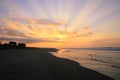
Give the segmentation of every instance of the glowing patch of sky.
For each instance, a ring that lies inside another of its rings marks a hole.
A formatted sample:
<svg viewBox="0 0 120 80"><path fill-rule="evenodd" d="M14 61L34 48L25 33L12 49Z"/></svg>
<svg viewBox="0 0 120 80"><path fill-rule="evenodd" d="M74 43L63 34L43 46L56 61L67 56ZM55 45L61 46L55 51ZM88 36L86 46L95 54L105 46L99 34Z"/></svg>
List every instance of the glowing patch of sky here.
<svg viewBox="0 0 120 80"><path fill-rule="evenodd" d="M0 27L5 27L6 29L8 24L11 29L14 27L18 27L16 28L20 30L15 30L17 31L22 33L22 32L30 37L37 39L35 38L38 38L34 35L36 35L40 38L46 39L45 38L55 41L58 39L58 41L65 42L61 39L63 38L67 40L67 38L69 39L73 37L74 38L73 41L71 39L71 42L77 42L79 41L81 42L85 40L86 43L92 41L90 38L92 37L96 37L95 39L99 37L100 35L100 38L104 38L104 36L112 34L110 35L112 35L119 39L116 35L120 35L119 31L120 27L119 20L120 22L120 7L119 9L120 0L0 0L0 23ZM26 30L24 30L20 29L20 27L21 27ZM87 36L89 35L94 35L92 36ZM3 29L0 28L2 31ZM31 33L31 37L30 35Z"/></svg>

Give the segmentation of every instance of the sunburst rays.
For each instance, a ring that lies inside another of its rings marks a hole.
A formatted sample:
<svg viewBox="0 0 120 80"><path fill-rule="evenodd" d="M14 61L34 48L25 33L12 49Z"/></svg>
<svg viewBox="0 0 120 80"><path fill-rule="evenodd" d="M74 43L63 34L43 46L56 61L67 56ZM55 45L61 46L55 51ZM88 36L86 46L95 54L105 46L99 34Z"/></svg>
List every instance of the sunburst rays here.
<svg viewBox="0 0 120 80"><path fill-rule="evenodd" d="M75 43L76 42L83 42L88 43L93 40L96 39L105 38L107 34L108 35L119 35L119 28L120 12L119 5L120 1L118 0L10 0L12 1L6 0L0 0L0 13L1 11L0 18L1 20L0 25L6 26L5 28L7 28L7 23L10 21L13 23L10 27L12 32L13 32L12 29L14 27L18 28L15 31L23 33L29 37L36 38L52 40L52 43L57 43L58 40L60 46L60 43L67 43L67 41ZM88 28L87 30L82 28L86 28L84 27ZM23 30L22 28L24 27L25 29ZM15 19L16 20L11 20L11 19ZM1 19L5 18L4 19L4 20ZM15 36L18 37L20 36ZM30 27L31 25L31 29Z"/></svg>

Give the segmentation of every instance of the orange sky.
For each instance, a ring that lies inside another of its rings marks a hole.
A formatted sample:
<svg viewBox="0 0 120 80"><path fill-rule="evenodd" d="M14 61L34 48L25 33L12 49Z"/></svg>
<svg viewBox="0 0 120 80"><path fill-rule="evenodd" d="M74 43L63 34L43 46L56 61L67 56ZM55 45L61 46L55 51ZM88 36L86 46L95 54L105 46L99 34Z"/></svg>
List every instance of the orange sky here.
<svg viewBox="0 0 120 80"><path fill-rule="evenodd" d="M46 47L69 48L90 47L120 47L120 7L119 9L120 0L69 0L36 0L38 1L30 0L10 0L12 1L6 0L0 0L0 40L1 42L8 41L12 41L23 42L27 43L27 46L36 47Z"/></svg>

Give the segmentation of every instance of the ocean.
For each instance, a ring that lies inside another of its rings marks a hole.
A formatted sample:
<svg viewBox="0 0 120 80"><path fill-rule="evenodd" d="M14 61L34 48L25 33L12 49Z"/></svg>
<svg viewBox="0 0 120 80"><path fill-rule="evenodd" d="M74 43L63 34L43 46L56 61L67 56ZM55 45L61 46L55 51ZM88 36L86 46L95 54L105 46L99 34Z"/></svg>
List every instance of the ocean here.
<svg viewBox="0 0 120 80"><path fill-rule="evenodd" d="M103 74L111 77L117 80L120 80L120 48L71 48L69 49L61 49L57 52L55 53L51 53L54 55L58 57L65 58L72 60L73 60L79 63L80 65L81 66L97 71Z"/></svg>

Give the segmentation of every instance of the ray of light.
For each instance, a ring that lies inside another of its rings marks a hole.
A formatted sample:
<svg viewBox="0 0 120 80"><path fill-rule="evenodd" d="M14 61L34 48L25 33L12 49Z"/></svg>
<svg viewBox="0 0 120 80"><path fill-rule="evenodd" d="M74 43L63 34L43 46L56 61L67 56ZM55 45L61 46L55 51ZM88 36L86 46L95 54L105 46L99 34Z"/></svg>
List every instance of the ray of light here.
<svg viewBox="0 0 120 80"><path fill-rule="evenodd" d="M40 4L36 1L30 0L32 1L26 0L29 8L28 11L30 15L31 13L32 17L36 18L34 17L39 18L48 18L48 16L45 12L41 6L42 5L38 5Z"/></svg>
<svg viewBox="0 0 120 80"><path fill-rule="evenodd" d="M99 1L97 0L92 1L88 0L87 0L84 6L81 10L79 14L80 15L77 15L76 19L71 23L74 25L79 25L81 23L85 24L83 23L87 24L86 21L83 20L87 17L89 17L89 14L93 13L90 11L93 11L99 3Z"/></svg>
<svg viewBox="0 0 120 80"><path fill-rule="evenodd" d="M24 0L10 0L12 1L6 0L0 0L0 22L0 30L3 30L0 33L5 32L3 33L6 37L13 38L11 37L15 38L22 37L24 36L16 36L19 32L20 34L18 35L24 34L22 35L36 39L45 40L46 46L48 45L46 44L53 44L59 46L66 46L63 44L69 45L70 41L72 44L70 45L78 46L82 44L76 44L80 42L84 43L81 45L86 45L92 43L92 41L102 39L108 39L114 38L112 39L113 43L115 40L113 39L118 39L119 41L119 37L117 37L119 34L119 30L120 10L118 6L119 6L120 1L118 0L105 0L107 1L101 0ZM2 26L6 29L2 29L1 27ZM5 30L6 32L3 31ZM59 44L56 43L58 42Z"/></svg>
<svg viewBox="0 0 120 80"><path fill-rule="evenodd" d="M56 9L55 11L56 6L54 5L56 5L56 1L52 0L40 0L42 1L38 1L44 10L45 12L49 17L49 19L50 19L54 20L56 16ZM51 14L54 12L54 15Z"/></svg>

